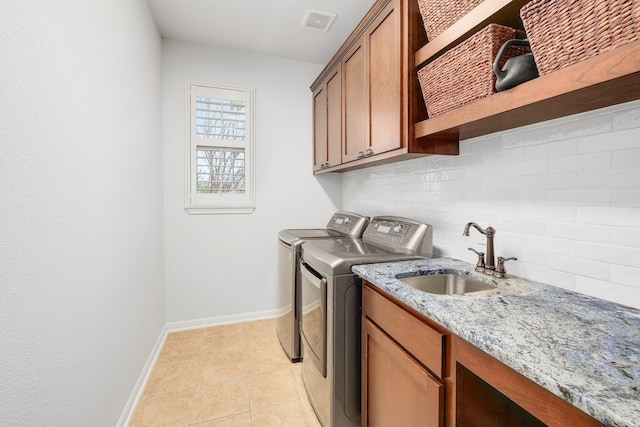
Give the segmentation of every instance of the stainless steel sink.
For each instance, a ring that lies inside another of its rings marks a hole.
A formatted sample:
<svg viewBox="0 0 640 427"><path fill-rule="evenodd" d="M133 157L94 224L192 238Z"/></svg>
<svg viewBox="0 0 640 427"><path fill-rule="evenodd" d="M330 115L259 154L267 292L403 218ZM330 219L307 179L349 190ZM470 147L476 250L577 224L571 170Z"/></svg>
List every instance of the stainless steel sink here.
<svg viewBox="0 0 640 427"><path fill-rule="evenodd" d="M407 277L398 279L405 284L419 290L434 294L446 295L463 294L473 292L497 289L494 285L466 276L454 274L437 274L433 275L424 275Z"/></svg>

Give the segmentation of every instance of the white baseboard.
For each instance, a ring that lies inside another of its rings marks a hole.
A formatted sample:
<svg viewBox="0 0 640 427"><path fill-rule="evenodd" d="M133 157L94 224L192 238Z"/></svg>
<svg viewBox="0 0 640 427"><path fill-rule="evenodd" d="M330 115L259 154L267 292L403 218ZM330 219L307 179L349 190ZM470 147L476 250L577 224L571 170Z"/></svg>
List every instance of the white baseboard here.
<svg viewBox="0 0 640 427"><path fill-rule="evenodd" d="M122 414L116 426L119 427L124 427L128 426L130 422L136 407L143 393L157 360L168 333L167 325L165 324L161 331L159 336L146 363L130 396Z"/></svg>
<svg viewBox="0 0 640 427"><path fill-rule="evenodd" d="M161 332L143 369L120 418L116 426L119 427L126 427L130 422L136 407L143 393L157 360L168 333L174 332L235 323L273 318L283 315L287 308L278 310L270 310L236 315L222 316L184 321L166 323Z"/></svg>
<svg viewBox="0 0 640 427"><path fill-rule="evenodd" d="M279 310L271 310L233 315L214 317L167 323L166 327L168 333L172 332L209 327L242 322L267 319L277 317L285 313L285 309Z"/></svg>

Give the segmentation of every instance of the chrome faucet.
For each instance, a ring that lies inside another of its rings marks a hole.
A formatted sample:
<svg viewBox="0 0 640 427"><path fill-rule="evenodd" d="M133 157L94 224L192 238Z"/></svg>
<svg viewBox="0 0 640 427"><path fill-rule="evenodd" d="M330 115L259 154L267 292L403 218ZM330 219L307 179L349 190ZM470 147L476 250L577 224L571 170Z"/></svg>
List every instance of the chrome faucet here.
<svg viewBox="0 0 640 427"><path fill-rule="evenodd" d="M494 238L496 230L490 226L485 229L483 229L477 224L473 222L466 223L463 233L464 236L469 236L469 231L470 227L474 227L481 233L486 236L486 256L484 264L484 272L490 275L494 275L495 271L494 256Z"/></svg>

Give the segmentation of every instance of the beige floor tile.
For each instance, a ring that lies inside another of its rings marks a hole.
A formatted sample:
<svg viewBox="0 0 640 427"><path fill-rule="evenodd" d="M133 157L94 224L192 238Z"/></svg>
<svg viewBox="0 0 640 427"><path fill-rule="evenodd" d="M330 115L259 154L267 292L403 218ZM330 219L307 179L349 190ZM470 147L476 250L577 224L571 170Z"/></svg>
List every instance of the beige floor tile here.
<svg viewBox="0 0 640 427"><path fill-rule="evenodd" d="M198 383L204 383L239 377L245 377L247 372L244 354L242 350L231 349L231 351L222 352L222 354L213 353L204 355L201 359L198 377Z"/></svg>
<svg viewBox="0 0 640 427"><path fill-rule="evenodd" d="M205 427L253 427L251 413L247 412L242 414L241 414L216 420L214 420L195 425L193 424L190 426Z"/></svg>
<svg viewBox="0 0 640 427"><path fill-rule="evenodd" d="M280 369L290 367L291 363L286 357L282 351L277 352L273 351L264 351L253 349L247 349L246 353L247 369L248 375L254 375Z"/></svg>
<svg viewBox="0 0 640 427"><path fill-rule="evenodd" d="M292 366L291 363L284 352L277 338L274 330L269 334L262 335L263 338L257 338L254 340L249 340L245 346L248 374L251 375Z"/></svg>
<svg viewBox="0 0 640 427"><path fill-rule="evenodd" d="M199 338L203 337L204 331L203 327L202 328L194 329L188 330L169 333L167 337L167 341L172 340L185 340L190 339Z"/></svg>
<svg viewBox="0 0 640 427"><path fill-rule="evenodd" d="M244 349L244 338L241 332L233 335L204 335L204 343L202 349L202 353L207 354L227 351L231 349Z"/></svg>
<svg viewBox="0 0 640 427"><path fill-rule="evenodd" d="M253 376L248 377L251 406L252 410L264 407L300 399L296 384L295 373L290 367Z"/></svg>
<svg viewBox="0 0 640 427"><path fill-rule="evenodd" d="M196 388L192 412L191 422L193 423L217 419L239 414L250 411L250 406L247 379L243 377L228 380L199 384Z"/></svg>
<svg viewBox="0 0 640 427"><path fill-rule="evenodd" d="M245 336L255 337L268 336L276 336L275 332L276 328L276 319L265 319L262 320L246 322L242 324L243 329L242 329Z"/></svg>
<svg viewBox="0 0 640 427"><path fill-rule="evenodd" d="M195 387L174 391L143 396L137 407L129 427L148 427L181 426L188 426L190 418L193 398Z"/></svg>
<svg viewBox="0 0 640 427"><path fill-rule="evenodd" d="M298 427L303 426L320 427L319 423L307 398L301 373L301 364L291 364L277 340L275 319L262 320L172 333L168 335L146 389L133 415L131 427L148 426L191 426L195 427L254 426Z"/></svg>
<svg viewBox="0 0 640 427"><path fill-rule="evenodd" d="M195 386L198 371L199 361L196 360L185 361L162 365L155 367L149 379L149 381L145 390L145 394L151 394L161 392L171 391Z"/></svg>
<svg viewBox="0 0 640 427"><path fill-rule="evenodd" d="M227 362L231 362L239 360L246 360L244 348L240 347L220 347L217 351L211 352L203 352L200 359L205 359L211 362L216 362L220 363Z"/></svg>
<svg viewBox="0 0 640 427"><path fill-rule="evenodd" d="M296 385L300 398L306 400L308 399L307 396L303 378L302 377L302 363L295 363L292 367L294 374Z"/></svg>
<svg viewBox="0 0 640 427"><path fill-rule="evenodd" d="M199 358L202 353L204 342L203 334L197 335L192 334L182 337L167 337L156 363L157 365L195 359Z"/></svg>
<svg viewBox="0 0 640 427"><path fill-rule="evenodd" d="M281 345L276 335L273 333L271 334L262 334L254 336L249 336L245 335L245 348L248 350L256 350L273 352L284 355L282 357L286 357L283 350Z"/></svg>
<svg viewBox="0 0 640 427"><path fill-rule="evenodd" d="M243 323L235 323L233 324L222 325L205 328L204 327L203 334L205 337L212 336L217 336L242 335L243 327Z"/></svg>
<svg viewBox="0 0 640 427"><path fill-rule="evenodd" d="M318 422L310 417L303 407L300 400L281 404L264 408L258 410L252 411L253 425L263 427L281 427L285 426L306 427L317 427L321 425Z"/></svg>

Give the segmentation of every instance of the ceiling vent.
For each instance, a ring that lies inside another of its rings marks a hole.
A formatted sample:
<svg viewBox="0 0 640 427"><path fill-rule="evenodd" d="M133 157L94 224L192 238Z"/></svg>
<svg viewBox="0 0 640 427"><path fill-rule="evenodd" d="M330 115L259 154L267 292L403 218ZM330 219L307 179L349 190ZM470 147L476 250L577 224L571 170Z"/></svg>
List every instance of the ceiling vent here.
<svg viewBox="0 0 640 427"><path fill-rule="evenodd" d="M308 9L304 18L303 24L303 28L319 31L327 32L331 26L337 15L335 14L319 11Z"/></svg>

